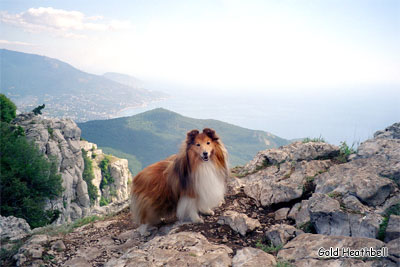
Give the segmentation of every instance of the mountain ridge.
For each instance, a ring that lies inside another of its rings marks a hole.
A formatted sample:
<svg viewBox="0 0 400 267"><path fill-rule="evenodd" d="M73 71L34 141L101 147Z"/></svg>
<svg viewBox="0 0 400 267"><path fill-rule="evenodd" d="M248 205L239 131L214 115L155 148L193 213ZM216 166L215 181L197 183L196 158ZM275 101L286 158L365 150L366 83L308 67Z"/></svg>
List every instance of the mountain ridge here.
<svg viewBox="0 0 400 267"><path fill-rule="evenodd" d="M19 52L5 49L0 49L1 61L1 88L2 92L12 99L22 111L30 111L36 106L45 103L46 105L45 115L63 118L67 117L77 121L83 121L116 117L119 112L125 108L141 106L143 104L165 98L165 94L158 92L148 90L141 87L132 87L117 82L100 75L91 74L80 70L67 63L60 60L44 56Z"/></svg>

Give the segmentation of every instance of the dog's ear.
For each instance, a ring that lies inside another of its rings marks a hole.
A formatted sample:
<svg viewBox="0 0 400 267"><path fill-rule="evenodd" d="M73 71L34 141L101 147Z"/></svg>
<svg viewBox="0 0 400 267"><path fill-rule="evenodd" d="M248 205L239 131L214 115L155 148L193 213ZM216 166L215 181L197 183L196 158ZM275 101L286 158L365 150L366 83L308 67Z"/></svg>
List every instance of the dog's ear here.
<svg viewBox="0 0 400 267"><path fill-rule="evenodd" d="M196 129L194 130L192 130L187 133L186 143L189 145L189 144L193 144L196 137L199 133L200 132Z"/></svg>
<svg viewBox="0 0 400 267"><path fill-rule="evenodd" d="M203 131L203 133L207 135L209 137L214 141L218 140L219 138L217 134L214 132L216 131L210 128L204 128Z"/></svg>

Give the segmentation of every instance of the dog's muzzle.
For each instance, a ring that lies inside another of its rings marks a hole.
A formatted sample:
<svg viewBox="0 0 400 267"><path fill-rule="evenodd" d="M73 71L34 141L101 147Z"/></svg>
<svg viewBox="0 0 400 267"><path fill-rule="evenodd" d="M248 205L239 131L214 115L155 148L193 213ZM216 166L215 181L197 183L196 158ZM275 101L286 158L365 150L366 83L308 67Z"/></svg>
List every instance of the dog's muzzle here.
<svg viewBox="0 0 400 267"><path fill-rule="evenodd" d="M204 160L202 161L208 161L209 159L208 152L203 152L202 156L200 157Z"/></svg>

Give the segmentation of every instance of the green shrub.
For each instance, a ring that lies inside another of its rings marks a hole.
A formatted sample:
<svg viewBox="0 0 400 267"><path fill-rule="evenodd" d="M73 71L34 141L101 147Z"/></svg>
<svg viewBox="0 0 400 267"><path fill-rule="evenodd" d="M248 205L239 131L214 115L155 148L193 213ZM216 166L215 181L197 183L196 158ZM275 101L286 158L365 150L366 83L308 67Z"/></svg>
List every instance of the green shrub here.
<svg viewBox="0 0 400 267"><path fill-rule="evenodd" d="M344 140L343 142L341 142L339 155L338 155L336 159L341 162L343 163L347 162L349 157L351 154L355 154L356 152L355 148L353 143L351 147L350 148Z"/></svg>
<svg viewBox="0 0 400 267"><path fill-rule="evenodd" d="M3 122L9 123L13 119L16 117L16 107L14 103L8 98L3 94L0 94L0 121Z"/></svg>
<svg viewBox="0 0 400 267"><path fill-rule="evenodd" d="M267 253L275 253L279 251L283 246L283 245L274 246L273 244L267 245L263 244L260 240L256 243L256 247L262 250Z"/></svg>
<svg viewBox="0 0 400 267"><path fill-rule="evenodd" d="M391 206L387 209L385 211L383 215L383 220L379 228L377 239L384 241L385 236L386 234L386 230L389 220L390 215L400 215L400 202L396 204Z"/></svg>
<svg viewBox="0 0 400 267"><path fill-rule="evenodd" d="M99 166L101 170L102 175L102 179L100 185L100 189L102 189L107 185L113 184L114 180L109 170L109 164L110 160L108 156L105 156L103 160L100 162Z"/></svg>
<svg viewBox="0 0 400 267"><path fill-rule="evenodd" d="M58 173L57 163L54 158L47 159L33 142L29 142L26 137L18 133L19 128L0 121L1 126L0 139L0 149L1 153L0 162L0 167L1 199L0 212L2 216L12 216L24 218L32 228L43 226L57 219L60 212L57 210L44 210L45 204L47 199L54 199L60 196L63 190L61 177Z"/></svg>
<svg viewBox="0 0 400 267"><path fill-rule="evenodd" d="M107 199L102 196L101 195L100 204L99 202L100 206L105 206L109 204L110 203L108 199Z"/></svg>
<svg viewBox="0 0 400 267"><path fill-rule="evenodd" d="M45 108L45 104L41 104L43 105L40 105L32 110L32 111L35 115L42 114L41 110L42 112L42 108L43 109Z"/></svg>
<svg viewBox="0 0 400 267"><path fill-rule="evenodd" d="M321 136L317 138L310 138L308 137L302 140L303 143L314 142L321 142L326 143L325 139Z"/></svg>
<svg viewBox="0 0 400 267"><path fill-rule="evenodd" d="M97 186L93 185L92 181L94 178L94 174L93 169L92 162L88 156L87 157L87 153L83 148L82 150L82 156L84 160L84 170L82 176L83 176L83 180L87 183L88 192L90 200L91 205L95 205L94 204L98 196L98 191Z"/></svg>

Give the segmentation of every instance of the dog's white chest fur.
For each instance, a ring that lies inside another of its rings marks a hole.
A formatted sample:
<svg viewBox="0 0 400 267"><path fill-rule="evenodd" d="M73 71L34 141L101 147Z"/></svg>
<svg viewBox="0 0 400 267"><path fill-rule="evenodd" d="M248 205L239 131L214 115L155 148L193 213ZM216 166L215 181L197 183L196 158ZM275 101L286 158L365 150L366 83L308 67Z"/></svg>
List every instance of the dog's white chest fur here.
<svg viewBox="0 0 400 267"><path fill-rule="evenodd" d="M200 164L194 174L194 187L198 197L197 200L197 206L200 211L207 211L215 207L217 207L224 198L225 188L225 184L223 174L222 172L218 170L212 162L204 162Z"/></svg>

